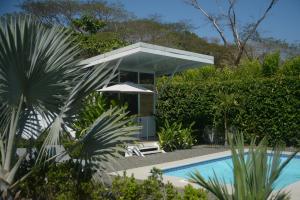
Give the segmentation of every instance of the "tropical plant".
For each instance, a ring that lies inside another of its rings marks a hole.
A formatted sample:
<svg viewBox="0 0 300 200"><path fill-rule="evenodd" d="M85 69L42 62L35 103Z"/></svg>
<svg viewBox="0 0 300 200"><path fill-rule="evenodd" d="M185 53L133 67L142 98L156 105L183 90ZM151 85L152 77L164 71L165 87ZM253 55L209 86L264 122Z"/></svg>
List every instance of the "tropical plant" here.
<svg viewBox="0 0 300 200"><path fill-rule="evenodd" d="M256 147L254 139L248 148L249 149L247 155L244 145L243 133L236 136L228 135L231 150L233 167L233 182L230 190L223 179L218 178L217 176L211 177L207 180L197 171L191 174L190 175L190 180L206 189L215 195L219 200L264 200L268 199L279 200L289 199L288 194L280 190L275 192L274 187L283 170L294 157L297 152L292 154L284 161L281 160L281 152L280 148L274 148L271 155L268 152L268 148L266 143L266 139L263 139Z"/></svg>
<svg viewBox="0 0 300 200"><path fill-rule="evenodd" d="M228 129L229 113L233 108L238 106L237 95L233 93L230 93L230 94L220 91L219 92L217 95L217 101L215 105L213 107L215 111L215 115L221 115L223 119L224 128L225 136L225 145L229 144L228 143L227 137L228 133Z"/></svg>
<svg viewBox="0 0 300 200"><path fill-rule="evenodd" d="M86 131L93 123L98 117L108 110L112 108L116 108L117 107L123 110L123 113L126 113L127 106L119 106L117 102L114 100L108 100L102 93L95 91L90 94L83 100L83 104L81 109L78 113L76 118L72 126L72 128L76 131L75 136L79 140L80 136L84 135Z"/></svg>
<svg viewBox="0 0 300 200"><path fill-rule="evenodd" d="M175 122L171 124L166 120L163 127L161 127L159 132L158 133L159 139L159 143L162 149L166 151L173 151L177 149L187 149L191 148L196 141L192 135L192 131L193 133L192 127L194 123L190 124L190 126L186 128L182 127L182 123L177 123Z"/></svg>
<svg viewBox="0 0 300 200"><path fill-rule="evenodd" d="M107 67L108 63L100 65L89 70L84 69L77 58L80 51L77 46L73 46L69 31L56 26L46 27L36 20L29 16L8 16L0 18L0 102L1 106L0 127L1 132L0 147L1 154L0 175L0 191L7 191L16 185L20 180L15 180L15 175L26 154L17 158L15 144L18 138L25 137L29 138L33 137L38 138L42 135L46 134L43 144L40 150L36 164L41 164L46 159L55 155L55 150L62 136L70 134L69 127L74 121L82 106L83 99L93 91L106 85L115 76L114 72L120 61L113 62L111 67ZM80 159L92 164L98 172L104 168L103 162L117 155L121 149L116 145L133 139L127 136L132 132L136 131L139 127L123 127L129 121L124 119L127 113L123 114L117 109L109 109L100 116L86 131L86 135L75 143L82 148Z"/></svg>

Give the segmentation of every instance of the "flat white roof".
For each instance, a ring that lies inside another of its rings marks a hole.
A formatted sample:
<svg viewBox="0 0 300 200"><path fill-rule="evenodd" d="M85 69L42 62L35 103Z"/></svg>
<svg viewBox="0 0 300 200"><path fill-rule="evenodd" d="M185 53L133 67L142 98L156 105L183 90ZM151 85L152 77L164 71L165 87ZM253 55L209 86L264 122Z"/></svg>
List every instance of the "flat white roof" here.
<svg viewBox="0 0 300 200"><path fill-rule="evenodd" d="M204 65L214 64L214 57L187 51L155 45L139 42L134 44L121 48L93 57L84 60L80 63L86 67L90 67L95 65L112 61L122 59L122 61L119 66L120 69L124 70L149 73L166 74L171 74L174 70L179 71L189 68L198 67Z"/></svg>

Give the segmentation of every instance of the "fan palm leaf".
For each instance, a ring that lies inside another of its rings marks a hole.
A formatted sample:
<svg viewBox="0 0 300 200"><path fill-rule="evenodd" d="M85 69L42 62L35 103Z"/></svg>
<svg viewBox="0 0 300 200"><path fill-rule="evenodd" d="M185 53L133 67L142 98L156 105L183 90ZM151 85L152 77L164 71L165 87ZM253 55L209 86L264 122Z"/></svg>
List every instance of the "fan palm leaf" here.
<svg viewBox="0 0 300 200"><path fill-rule="evenodd" d="M14 181L15 174L25 156L20 157L15 162L16 148L15 142L17 137L38 137L44 130L47 134L38 157L39 164L44 160L45 156L51 154L51 147L60 144L60 137L69 131L66 127L70 127L81 107L84 97L93 91L106 85L114 76L120 60L107 64L102 64L91 69L87 69L79 65L80 61L78 57L79 49L73 45L69 31L56 26L47 27L29 16L8 16L0 18L0 124L0 148L1 152L0 175L0 191L6 190ZM116 145L122 141L127 141L127 133L135 131L137 127L123 127L127 122L117 110L112 110L99 118L88 131L86 137L77 144L83 146L85 160L106 160L115 153ZM40 126L44 126L43 131ZM91 143L91 149L88 148Z"/></svg>

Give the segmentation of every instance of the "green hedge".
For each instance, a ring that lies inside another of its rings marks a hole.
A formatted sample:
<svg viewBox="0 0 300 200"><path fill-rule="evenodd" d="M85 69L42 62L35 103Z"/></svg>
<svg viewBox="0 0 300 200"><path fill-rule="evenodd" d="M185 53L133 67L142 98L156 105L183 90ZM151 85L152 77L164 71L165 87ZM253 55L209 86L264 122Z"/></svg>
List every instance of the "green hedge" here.
<svg viewBox="0 0 300 200"><path fill-rule="evenodd" d="M158 111L157 116L158 122L164 122L167 118L170 122L175 121L181 121L187 126L194 121L198 131L196 131L198 138L202 138L203 131L205 126L212 126L216 123L221 130L222 118L215 114L215 107L218 102L217 97L220 91L231 94L234 93L238 97L239 107L231 109L229 115L229 123L239 130L244 132L244 135L248 138L253 135L259 137L268 136L270 143L274 144L283 142L290 146L297 146L300 142L300 80L299 76L290 77L280 76L267 78L267 77L250 78L215 81L210 80L182 82L174 81L162 81L159 85L159 89L160 93L158 98L157 109Z"/></svg>

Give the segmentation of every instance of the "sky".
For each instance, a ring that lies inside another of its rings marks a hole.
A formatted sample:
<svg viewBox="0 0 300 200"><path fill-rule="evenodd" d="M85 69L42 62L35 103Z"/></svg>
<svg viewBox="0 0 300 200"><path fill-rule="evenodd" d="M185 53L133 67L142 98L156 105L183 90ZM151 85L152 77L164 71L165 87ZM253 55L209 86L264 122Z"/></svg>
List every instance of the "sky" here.
<svg viewBox="0 0 300 200"><path fill-rule="evenodd" d="M195 32L201 37L211 38L212 37L219 37L216 32L199 11L183 2L185 0L107 0L109 3L120 2L124 5L125 9L133 13L138 17L143 18L148 17L155 14L161 16L162 21L167 22L175 22L184 20L196 27ZM266 37L275 37L273 38L284 40L290 43L300 42L300 0L280 0L271 11L265 20L258 29L261 34ZM241 25L256 19L261 15L268 4L269 0L239 0L236 9L237 17ZM226 7L225 2L228 0L197 0L202 4L204 8L210 12L224 12ZM15 6L23 0L0 0L0 14L8 12L16 11L19 9ZM226 31L226 36L231 37L230 31Z"/></svg>

